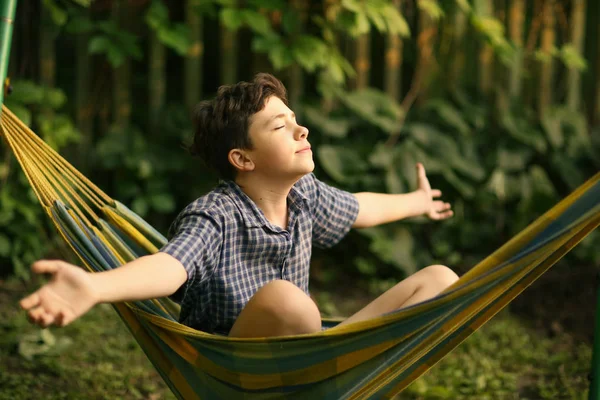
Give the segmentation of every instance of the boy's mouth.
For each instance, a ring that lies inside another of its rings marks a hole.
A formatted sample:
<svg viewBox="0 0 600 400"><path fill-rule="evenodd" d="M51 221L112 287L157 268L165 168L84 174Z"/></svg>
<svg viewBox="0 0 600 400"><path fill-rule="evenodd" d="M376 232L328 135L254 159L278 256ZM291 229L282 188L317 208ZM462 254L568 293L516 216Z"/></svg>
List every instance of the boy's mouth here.
<svg viewBox="0 0 600 400"><path fill-rule="evenodd" d="M295 153L304 153L309 152L311 151L311 147L309 146L307 146L300 150Z"/></svg>

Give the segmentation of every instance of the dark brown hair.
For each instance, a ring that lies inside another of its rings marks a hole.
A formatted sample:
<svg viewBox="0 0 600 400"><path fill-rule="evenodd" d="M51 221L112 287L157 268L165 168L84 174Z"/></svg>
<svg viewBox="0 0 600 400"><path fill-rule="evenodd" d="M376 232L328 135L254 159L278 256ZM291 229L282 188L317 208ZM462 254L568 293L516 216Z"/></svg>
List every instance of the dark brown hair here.
<svg viewBox="0 0 600 400"><path fill-rule="evenodd" d="M234 167L228 162L228 153L233 148L252 149L252 145L248 132L250 124L250 118L265 107L267 99L272 96L276 96L287 105L287 96L285 87L278 79L268 73L258 73L251 82L242 82L232 85L220 86L215 99L199 103L194 110L193 117L195 128L193 142L188 148L191 154L199 156L211 168L215 170L222 179L233 180L236 174Z"/></svg>

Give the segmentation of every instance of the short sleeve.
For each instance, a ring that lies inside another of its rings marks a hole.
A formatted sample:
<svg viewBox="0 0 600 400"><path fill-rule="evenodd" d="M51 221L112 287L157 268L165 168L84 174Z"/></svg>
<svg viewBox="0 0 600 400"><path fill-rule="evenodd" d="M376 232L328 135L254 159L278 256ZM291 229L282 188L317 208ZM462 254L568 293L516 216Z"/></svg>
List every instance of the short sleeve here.
<svg viewBox="0 0 600 400"><path fill-rule="evenodd" d="M220 250L222 242L221 225L218 220L205 211L185 211L185 209L175 222L171 230L173 236L166 245L162 247L159 251L170 255L180 261L186 270L188 277L188 284L194 281L202 281L211 275L214 266L218 264Z"/></svg>
<svg viewBox="0 0 600 400"><path fill-rule="evenodd" d="M350 230L358 215L359 207L358 201L354 195L346 191L332 187L318 180L312 173L299 180L299 189L304 191L304 195L308 198L311 205L313 220L312 240L316 247L328 248L338 243Z"/></svg>

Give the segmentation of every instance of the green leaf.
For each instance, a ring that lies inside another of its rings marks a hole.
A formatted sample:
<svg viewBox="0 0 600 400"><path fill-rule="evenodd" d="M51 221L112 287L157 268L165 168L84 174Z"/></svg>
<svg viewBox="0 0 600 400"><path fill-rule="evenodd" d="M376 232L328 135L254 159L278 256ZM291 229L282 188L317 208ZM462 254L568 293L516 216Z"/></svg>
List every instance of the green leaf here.
<svg viewBox="0 0 600 400"><path fill-rule="evenodd" d="M562 126L562 122L560 116L551 110L551 111L544 113L541 119L541 124L543 127L549 142L555 149L559 149L563 146L564 142L564 136Z"/></svg>
<svg viewBox="0 0 600 400"><path fill-rule="evenodd" d="M7 98L6 105L22 122L28 126L31 126L32 120L32 115L31 111L22 105L13 103L13 102Z"/></svg>
<svg viewBox="0 0 600 400"><path fill-rule="evenodd" d="M145 17L145 21L152 29L157 30L157 29L167 27L169 23L169 14L168 9L165 5L161 0L153 0L147 12Z"/></svg>
<svg viewBox="0 0 600 400"><path fill-rule="evenodd" d="M362 229L360 231L371 238L371 243L369 249L380 257L384 261L392 264L398 267L408 274L414 273L417 268L416 262L413 255L414 245L414 240L412 235L406 227L396 225L390 233L388 229L382 227Z"/></svg>
<svg viewBox="0 0 600 400"><path fill-rule="evenodd" d="M497 168L491 175L486 186L490 191L496 195L499 200L504 201L506 200L505 180L506 176L505 172Z"/></svg>
<svg viewBox="0 0 600 400"><path fill-rule="evenodd" d="M428 156L443 160L447 165L476 180L480 180L484 177L485 173L483 169L476 161L468 159L460 152L456 142L436 129L429 125L421 123L414 123L405 128L410 134L426 151Z"/></svg>
<svg viewBox="0 0 600 400"><path fill-rule="evenodd" d="M461 179L450 169L442 170L442 173L446 180L464 197L469 199L474 197L475 193L474 187L465 182Z"/></svg>
<svg viewBox="0 0 600 400"><path fill-rule="evenodd" d="M11 242L7 236L2 234L0 234L0 257L7 257L10 255L11 247Z"/></svg>
<svg viewBox="0 0 600 400"><path fill-rule="evenodd" d="M44 97L44 89L40 86L31 81L23 81L19 80L12 83L13 91L9 98L11 102L26 104L24 105L29 105L36 104L34 105L42 104Z"/></svg>
<svg viewBox="0 0 600 400"><path fill-rule="evenodd" d="M343 146L321 145L317 151L318 158L321 165L327 174L331 176L335 180L341 183L347 183L351 182L355 179L357 174L365 172L367 168L367 164L363 161L357 151L351 148Z"/></svg>
<svg viewBox="0 0 600 400"><path fill-rule="evenodd" d="M385 17L381 12L382 10L377 7L370 7L369 4L371 3L366 3L366 14L369 20L375 27L379 32L387 32L387 25ZM392 11L394 10L393 6L390 10L389 8L388 11Z"/></svg>
<svg viewBox="0 0 600 400"><path fill-rule="evenodd" d="M56 4L53 0L43 0L43 6L49 10L52 21L58 26L63 26L67 22L68 16L67 12Z"/></svg>
<svg viewBox="0 0 600 400"><path fill-rule="evenodd" d="M432 20L437 21L442 18L445 14L443 9L439 6L436 0L418 0L418 5L419 9L427 14Z"/></svg>
<svg viewBox="0 0 600 400"><path fill-rule="evenodd" d="M293 63L293 58L291 50L286 46L282 43L278 43L278 45L272 47L268 53L269 58L273 66L276 70L280 70L289 66Z"/></svg>
<svg viewBox="0 0 600 400"><path fill-rule="evenodd" d="M243 12L237 9L231 8L225 8L220 13L220 19L222 22L229 30L234 31L238 30L244 22L244 16Z"/></svg>
<svg viewBox="0 0 600 400"><path fill-rule="evenodd" d="M533 192L541 193L547 196L556 196L556 190L554 185L549 177L547 173L543 168L538 165L533 165L529 170L530 180L528 181L532 184Z"/></svg>
<svg viewBox="0 0 600 400"><path fill-rule="evenodd" d="M577 166L576 162L564 154L559 152L552 155L552 165L556 170L561 177L564 183L572 190L576 189L579 185L583 183L585 179L584 178L583 171Z"/></svg>
<svg viewBox="0 0 600 400"><path fill-rule="evenodd" d="M270 36L255 36L252 41L252 49L257 52L268 53L272 48L282 46L281 42L281 38L277 36L273 36L269 35Z"/></svg>
<svg viewBox="0 0 600 400"><path fill-rule="evenodd" d="M393 34L397 34L403 37L409 37L411 32L410 33L410 28L406 20L402 14L392 5L388 4L386 8L382 14L385 19L386 24L388 33Z"/></svg>
<svg viewBox="0 0 600 400"><path fill-rule="evenodd" d="M569 43L565 45L560 49L559 56L560 58L567 67L581 71L586 70L587 68L587 62L574 45Z"/></svg>
<svg viewBox="0 0 600 400"><path fill-rule="evenodd" d="M159 194L155 194L150 197L150 201L152 208L161 213L168 213L172 212L175 208L176 204L174 199L172 195L165 193L161 193Z"/></svg>
<svg viewBox="0 0 600 400"><path fill-rule="evenodd" d="M329 57L327 44L315 36L303 35L293 41L291 48L291 53L296 61L306 70L310 72L314 72L316 68L325 65Z"/></svg>
<svg viewBox="0 0 600 400"><path fill-rule="evenodd" d="M268 35L273 33L272 27L270 22L267 16L259 12L251 10L242 10L243 19L245 22L253 31L262 35Z"/></svg>
<svg viewBox="0 0 600 400"><path fill-rule="evenodd" d="M465 13L470 13L472 10L472 8L468 0L456 0L456 3L461 11Z"/></svg>
<svg viewBox="0 0 600 400"><path fill-rule="evenodd" d="M394 149L391 148L380 142L375 145L375 149L370 154L368 159L370 164L375 167L386 169L394 165Z"/></svg>
<svg viewBox="0 0 600 400"><path fill-rule="evenodd" d="M107 52L109 47L111 46L111 42L107 36L101 35L103 36L96 36L91 39L88 45L88 49L90 53L94 54Z"/></svg>
<svg viewBox="0 0 600 400"><path fill-rule="evenodd" d="M533 154L531 150L522 148L514 150L509 149L500 147L498 149L498 155L497 166L503 170L508 171L520 171L525 169L527 165Z"/></svg>
<svg viewBox="0 0 600 400"><path fill-rule="evenodd" d="M377 270L377 266L372 262L367 259L361 257L357 257L354 261L354 264L360 273L367 276L372 276L376 275Z"/></svg>
<svg viewBox="0 0 600 400"><path fill-rule="evenodd" d="M249 0L248 4L260 9L271 10L275 11L283 9L286 5L288 3L284 0Z"/></svg>
<svg viewBox="0 0 600 400"><path fill-rule="evenodd" d="M403 112L399 105L392 100L384 93L376 89L370 88L356 91L340 97L340 101L351 110L366 121L380 128L385 132L390 134L395 132L400 126L400 122Z"/></svg>
<svg viewBox="0 0 600 400"><path fill-rule="evenodd" d="M89 7L91 4L92 0L72 0L76 3L84 7Z"/></svg>
<svg viewBox="0 0 600 400"><path fill-rule="evenodd" d="M325 134L331 137L342 138L346 137L351 125L350 121L348 119L339 117L337 118L326 115L320 109L306 105L304 108L304 115L310 124L313 125Z"/></svg>
<svg viewBox="0 0 600 400"><path fill-rule="evenodd" d="M80 15L75 16L71 17L65 27L66 32L73 34L78 34L89 33L93 31L95 27L95 25L91 19Z"/></svg>
<svg viewBox="0 0 600 400"><path fill-rule="evenodd" d="M451 127L455 129L462 135L468 135L471 131L471 129L467 122L463 119L462 115L459 110L455 108L452 104L446 101L442 100L433 100L428 103L426 107L434 110L440 117L444 123Z"/></svg>
<svg viewBox="0 0 600 400"><path fill-rule="evenodd" d="M67 98L64 92L60 89L53 88L49 88L45 90L45 104L49 105L52 109L58 109L63 106L67 102Z"/></svg>
<svg viewBox="0 0 600 400"><path fill-rule="evenodd" d="M500 118L500 124L512 138L533 148L540 153L545 154L547 150L547 145L542 132L537 129L534 129L529 123L527 119L514 116L512 113L506 112Z"/></svg>
<svg viewBox="0 0 600 400"><path fill-rule="evenodd" d="M402 193L406 192L406 187L395 166L391 166L385 170L385 180L386 188L388 193Z"/></svg>
<svg viewBox="0 0 600 400"><path fill-rule="evenodd" d="M170 29L162 29L158 31L158 38L162 43L176 51L179 55L184 56L187 54L192 44L190 37L190 33L188 27L182 24L176 24Z"/></svg>
<svg viewBox="0 0 600 400"><path fill-rule="evenodd" d="M288 8L283 11L281 23L281 27L286 34L291 36L299 33L301 26L301 22L297 10L292 8Z"/></svg>
<svg viewBox="0 0 600 400"><path fill-rule="evenodd" d="M137 198L133 200L131 207L132 210L137 214L143 217L147 214L149 207L148 201L145 198L141 197L137 197Z"/></svg>
<svg viewBox="0 0 600 400"><path fill-rule="evenodd" d="M123 52L118 48L114 46L111 44L109 48L108 48L106 52L107 58L110 64L115 68L116 68L122 65L125 60L125 56Z"/></svg>
<svg viewBox="0 0 600 400"><path fill-rule="evenodd" d="M355 13L359 13L364 12L363 4L358 0L342 0L341 3L342 7L343 7Z"/></svg>

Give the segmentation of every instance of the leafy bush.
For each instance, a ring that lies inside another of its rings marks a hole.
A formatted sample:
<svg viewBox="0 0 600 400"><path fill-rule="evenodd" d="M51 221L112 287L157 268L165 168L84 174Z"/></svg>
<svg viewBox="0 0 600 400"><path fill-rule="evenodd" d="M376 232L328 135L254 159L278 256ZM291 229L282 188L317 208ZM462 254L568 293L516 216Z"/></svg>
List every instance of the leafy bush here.
<svg viewBox="0 0 600 400"><path fill-rule="evenodd" d="M355 267L363 274L375 274L375 265L385 264L406 273L412 273L416 268L439 262L454 265L469 265L491 252L517 233L599 169L598 143L593 143L583 115L563 107L556 108L537 124L531 112L517 104L501 113L494 113L494 106L479 102L464 92L457 91L444 98L431 99L407 115L404 124L400 125L402 110L381 92L370 89L352 93L338 92L339 106L328 115L307 104L305 117L311 129L311 141L316 143L318 163L333 183L352 191L366 191L398 193L416 188L415 162L423 162L433 187L441 188L445 200L453 204L455 217L443 223L422 224L422 219L409 223L397 223L358 231L363 238L353 236L353 241L366 241L374 257L362 256L354 260ZM574 252L574 256L595 263L600 262L600 256L591 250L600 244L598 234L593 236Z"/></svg>
<svg viewBox="0 0 600 400"><path fill-rule="evenodd" d="M12 269L2 270L0 274L14 273L18 277L25 278L29 276L29 264L56 249L55 235L49 235L50 225L25 175L16 163L13 154L6 148L5 157L0 162L0 265L12 265ZM66 146L79 140L80 134L75 128L69 116L60 112L66 101L65 93L58 89L50 89L37 85L30 81L17 81L13 84L14 94L6 99L6 105L24 122L35 127L37 133L54 149L58 151Z"/></svg>

